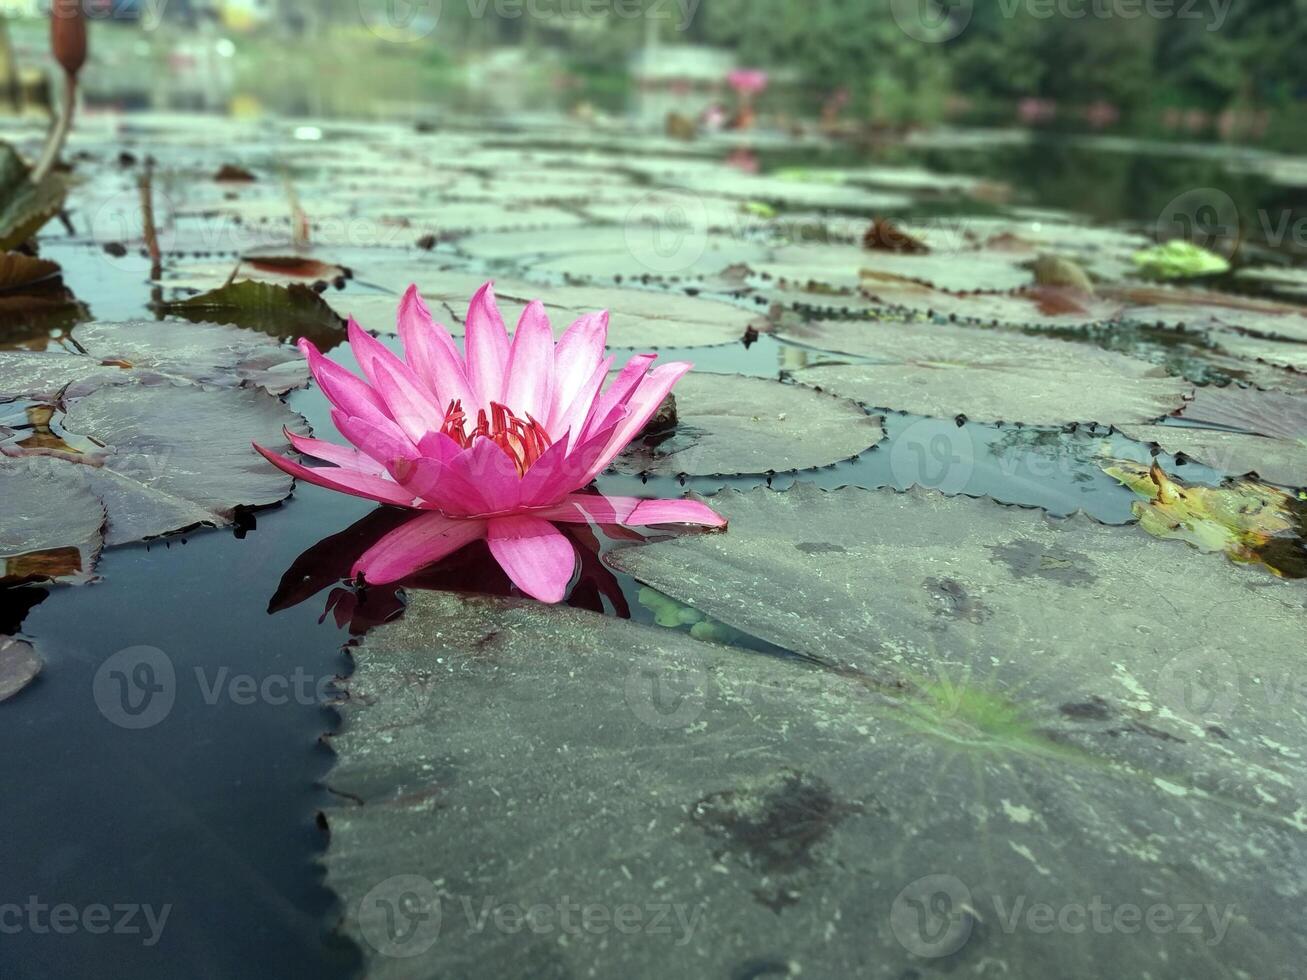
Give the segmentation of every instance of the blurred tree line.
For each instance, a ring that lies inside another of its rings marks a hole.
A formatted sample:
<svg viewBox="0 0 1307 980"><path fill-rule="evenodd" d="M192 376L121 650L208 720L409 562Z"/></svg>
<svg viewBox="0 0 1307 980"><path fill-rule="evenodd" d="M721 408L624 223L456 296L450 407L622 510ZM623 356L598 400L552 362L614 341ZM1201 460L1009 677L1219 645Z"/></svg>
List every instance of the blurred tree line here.
<svg viewBox="0 0 1307 980"><path fill-rule="evenodd" d="M1307 0L952 0L921 0L919 8L950 8L966 25L956 37L930 44L908 36L894 16L896 7L901 18L915 6L910 0L705 0L689 34L695 40L736 46L744 60L795 69L801 85L827 89L846 86L857 103L900 98L919 100L945 90L982 103L1035 97L1082 104L1104 99L1128 113L1146 106L1177 105L1215 111L1238 106L1284 104L1307 96ZM1151 10L1172 13L1168 16L1149 16Z"/></svg>
<svg viewBox="0 0 1307 980"><path fill-rule="evenodd" d="M1128 114L1141 108L1174 105L1214 112L1233 107L1284 105L1307 96L1307 0L428 0L426 6L438 12L443 45L462 51L490 45L525 44L560 48L580 72L624 72L627 57L649 42L717 45L736 49L740 61L784 74L791 90L818 103L834 90L846 89L856 110L922 115L923 109L958 94L980 105L1034 97L1076 104L1108 101ZM913 37L900 24L918 8L937 17L950 12L967 25L954 37L934 43ZM360 0L322 0L324 5L356 10Z"/></svg>

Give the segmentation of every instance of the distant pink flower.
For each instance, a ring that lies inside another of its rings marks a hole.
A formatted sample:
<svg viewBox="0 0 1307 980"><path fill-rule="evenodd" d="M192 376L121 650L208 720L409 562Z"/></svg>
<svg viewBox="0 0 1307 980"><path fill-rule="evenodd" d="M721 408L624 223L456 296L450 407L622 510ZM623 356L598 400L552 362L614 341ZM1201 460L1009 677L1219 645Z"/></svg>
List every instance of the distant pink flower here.
<svg viewBox="0 0 1307 980"><path fill-rule="evenodd" d="M768 87L769 77L767 72L759 69L736 69L727 74L727 82L730 87L742 96L752 96L760 93Z"/></svg>
<svg viewBox="0 0 1307 980"><path fill-rule="evenodd" d="M333 465L313 469L255 445L265 458L292 476L327 488L397 506L429 512L383 537L354 564L351 574L377 585L395 582L476 540L485 539L495 559L521 591L547 602L562 600L577 561L571 542L550 522L634 525L687 523L722 528L726 521L702 503L689 500L653 500L579 493L637 436L690 364L676 361L649 370L657 355L635 355L604 390L614 359L605 355L608 313L588 314L572 324L557 343L541 302L528 304L510 341L489 282L473 296L466 321L465 357L444 327L434 322L416 287L410 287L399 306L398 329L406 354L402 360L350 319L349 343L367 381L322 356L310 341L299 341L316 381L333 406L332 420L353 448L286 433L297 451Z"/></svg>

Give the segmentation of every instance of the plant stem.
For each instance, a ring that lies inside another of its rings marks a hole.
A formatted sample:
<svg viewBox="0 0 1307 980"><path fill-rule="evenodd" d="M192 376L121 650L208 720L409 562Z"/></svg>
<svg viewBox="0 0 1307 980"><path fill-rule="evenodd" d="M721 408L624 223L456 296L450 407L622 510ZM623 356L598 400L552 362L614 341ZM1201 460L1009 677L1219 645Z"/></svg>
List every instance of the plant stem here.
<svg viewBox="0 0 1307 980"><path fill-rule="evenodd" d="M31 182L35 185L44 180L53 169L58 160L71 129L75 111L77 96L77 80L75 75L65 73L65 82L62 95L61 113L51 130L41 156L31 174Z"/></svg>

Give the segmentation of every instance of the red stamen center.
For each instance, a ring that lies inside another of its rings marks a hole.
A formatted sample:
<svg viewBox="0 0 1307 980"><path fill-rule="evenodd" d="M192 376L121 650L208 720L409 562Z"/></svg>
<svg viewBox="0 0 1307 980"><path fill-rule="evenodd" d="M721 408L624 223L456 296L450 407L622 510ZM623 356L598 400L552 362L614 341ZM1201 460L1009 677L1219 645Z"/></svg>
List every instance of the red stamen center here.
<svg viewBox="0 0 1307 980"><path fill-rule="evenodd" d="M553 442L541 424L528 414L525 422L503 405L492 402L489 418L484 409L479 410L475 426L468 431L467 425L468 419L459 399L450 402L441 431L465 449L470 448L476 438L481 437L493 440L515 463L519 474L524 475Z"/></svg>

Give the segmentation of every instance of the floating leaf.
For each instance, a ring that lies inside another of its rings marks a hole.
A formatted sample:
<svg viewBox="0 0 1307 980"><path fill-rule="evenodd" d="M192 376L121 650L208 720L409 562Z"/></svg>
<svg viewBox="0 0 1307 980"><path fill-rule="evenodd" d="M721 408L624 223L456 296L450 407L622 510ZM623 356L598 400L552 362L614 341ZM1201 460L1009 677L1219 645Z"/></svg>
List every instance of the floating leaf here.
<svg viewBox="0 0 1307 980"><path fill-rule="evenodd" d="M42 662L34 647L29 643L6 636L0 636L0 703L13 697L29 685L39 674L42 668Z"/></svg>
<svg viewBox="0 0 1307 980"><path fill-rule="evenodd" d="M1274 392L1264 392L1251 389L1206 387L1197 389L1194 398L1179 412L1186 420L1197 423L1207 423L1262 435L1296 441L1301 445L1307 445L1307 397Z"/></svg>
<svg viewBox="0 0 1307 980"><path fill-rule="evenodd" d="M329 350L344 339L344 322L317 292L305 285L294 283L286 286L245 280L188 299L159 304L160 312L180 316L197 323L214 322L234 325L271 334L282 339L290 340L307 337L324 350Z"/></svg>
<svg viewBox="0 0 1307 980"><path fill-rule="evenodd" d="M188 385L142 383L102 387L71 403L61 423L66 430L90 437L105 448L94 463L64 463L67 478L83 481L103 500L108 512L106 544L117 545L199 525L224 526L234 521L237 509L266 506L283 500L291 491L293 481L253 452L251 441L279 450L288 449L282 427L304 430L303 422L279 400L262 391L250 389L209 389Z"/></svg>
<svg viewBox="0 0 1307 980"><path fill-rule="evenodd" d="M69 479L66 462L38 457L12 458L0 455L0 497L4 502L4 518L0 522L0 584L7 585L32 581L45 581L79 584L88 581L103 543L102 530L105 523L105 507L83 479Z"/></svg>
<svg viewBox="0 0 1307 980"><path fill-rule="evenodd" d="M1156 537L1180 539L1205 552L1223 552L1235 562L1265 565L1278 575L1291 578L1307 578L1307 504L1280 489L1251 481L1239 481L1216 488L1186 484L1172 479L1155 463L1149 468L1123 462L1104 470L1143 498L1133 506L1142 528Z"/></svg>
<svg viewBox="0 0 1307 980"><path fill-rule="evenodd" d="M677 424L669 434L656 434L636 443L613 463L618 472L700 476L751 473L813 468L856 456L882 440L884 433L879 420L866 414L857 404L800 386L783 384L773 380L695 371L685 376L675 387Z"/></svg>
<svg viewBox="0 0 1307 980"><path fill-rule="evenodd" d="M794 372L795 380L873 406L944 418L961 414L972 420L1054 424L1097 421L1104 424L1149 421L1178 410L1192 386L1143 361L1076 343L975 328L853 320L789 324L780 335L818 347L875 359L875 363L809 367Z"/></svg>
<svg viewBox="0 0 1307 980"><path fill-rule="evenodd" d="M1126 305L1108 295L1090 295L1077 288L1038 285L1001 292L952 292L894 273L864 268L861 273L861 287L867 295L883 304L956 319L984 323L1057 327L1071 327L1107 323L1120 318ZM1012 270L1011 276L1027 282L1031 273L1021 266Z"/></svg>
<svg viewBox="0 0 1307 980"><path fill-rule="evenodd" d="M32 238L45 224L62 210L68 191L68 181L61 173L53 172L46 176L39 185L32 185L29 167L8 144L0 142L0 252L16 248Z"/></svg>
<svg viewBox="0 0 1307 980"><path fill-rule="evenodd" d="M906 498L843 490L813 523L813 496L756 492L727 503L752 540L709 588L715 604L756 610L815 650L834 632L877 667L873 676L697 642L677 632L518 602L419 593L401 621L373 630L356 650L329 786L350 804L328 810L327 883L340 895L344 930L362 949L368 976L403 978L476 972L496 976L751 976L764 968L806 976L910 975L928 956L972 973L992 967L1007 976L1205 976L1224 965L1267 976L1297 955L1295 870L1305 853L1295 786L1303 776L1296 710L1270 721L1241 714L1260 694L1250 682L1215 735L1204 728L1203 705L1185 706L1193 675L1187 661L1168 673L1170 611L1161 594L1144 597L1130 560L1169 559L1175 552L1148 537L1077 522L1069 538L1030 512L1012 511L997 534L976 518L986 502L938 501L956 516L938 541L937 506L909 496L907 520L889 522ZM1024 918L1031 902L1061 908L1093 899L1109 907L1214 909L1200 929L1140 932L1136 942L1093 929L1053 942ZM1295 616L1271 598L1251 599L1275 618L1246 637L1253 670L1295 670ZM1076 564L1114 566L1110 589L1129 609L1069 600L1101 591L1039 556L1077 551L1084 538L1104 545ZM705 584L699 551L671 550L684 577ZM1100 637L1106 624L1129 639L1105 657ZM841 506L853 498L886 497L888 512ZM477 928L480 911L495 923L535 922L535 928ZM745 509L768 495L777 506L750 520ZM575 904L610 910L583 926ZM958 554L956 532L968 531L966 556ZM400 901L409 929L393 928ZM620 554L669 550L657 543Z"/></svg>
<svg viewBox="0 0 1307 980"><path fill-rule="evenodd" d="M1130 439L1155 445L1166 453L1179 454L1231 476L1254 475L1269 482L1292 487L1307 486L1307 454L1300 443L1238 432L1174 425L1123 425L1118 429Z"/></svg>
<svg viewBox="0 0 1307 980"><path fill-rule="evenodd" d="M918 254L926 254L930 252L929 246L903 229L888 218L876 218L863 237L862 246L868 250L880 250Z"/></svg>
<svg viewBox="0 0 1307 980"><path fill-rule="evenodd" d="M1223 274L1230 271L1231 266L1225 258L1188 241L1177 239L1137 252L1133 257L1134 261L1144 274L1161 279L1178 279Z"/></svg>

